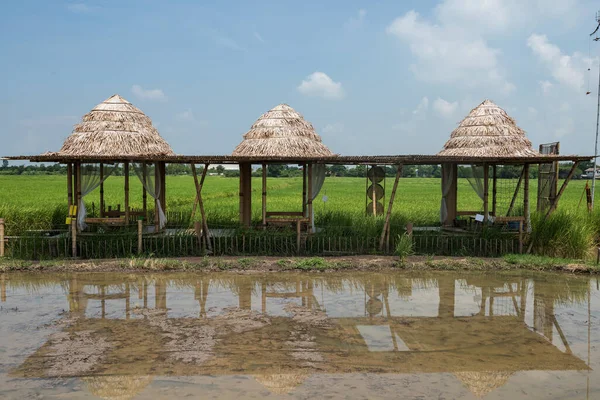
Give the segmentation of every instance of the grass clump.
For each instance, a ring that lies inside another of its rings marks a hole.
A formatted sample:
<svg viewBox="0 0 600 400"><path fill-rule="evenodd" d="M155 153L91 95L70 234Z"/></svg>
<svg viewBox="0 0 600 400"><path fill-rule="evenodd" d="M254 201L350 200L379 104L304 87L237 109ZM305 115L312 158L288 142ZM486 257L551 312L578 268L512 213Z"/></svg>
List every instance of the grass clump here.
<svg viewBox="0 0 600 400"><path fill-rule="evenodd" d="M398 239L395 250L395 255L399 256L402 261L407 257L415 254L415 247L412 236L405 233L398 235Z"/></svg>
<svg viewBox="0 0 600 400"><path fill-rule="evenodd" d="M322 270L330 268L329 263L322 258L318 257L308 258L301 259L295 262L295 268L302 270Z"/></svg>
<svg viewBox="0 0 600 400"><path fill-rule="evenodd" d="M594 218L590 216L572 213L565 211L558 211L547 218L541 213L532 214L532 231L530 237L530 243L535 254L545 256L567 259L579 259L584 260L588 258L590 251L594 244L597 233L594 228Z"/></svg>

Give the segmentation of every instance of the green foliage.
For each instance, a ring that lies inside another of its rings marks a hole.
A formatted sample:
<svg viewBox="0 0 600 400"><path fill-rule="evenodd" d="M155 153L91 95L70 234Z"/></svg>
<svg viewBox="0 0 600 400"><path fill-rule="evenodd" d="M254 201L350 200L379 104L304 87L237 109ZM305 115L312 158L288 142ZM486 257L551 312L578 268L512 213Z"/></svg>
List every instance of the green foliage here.
<svg viewBox="0 0 600 400"><path fill-rule="evenodd" d="M398 235L398 239L396 244L395 253L402 261L407 257L415 254L413 238L409 235L405 233Z"/></svg>
<svg viewBox="0 0 600 400"><path fill-rule="evenodd" d="M564 258L579 259L585 259L587 256L598 234L599 225L597 224L598 218L584 214L580 214L564 210L560 210L551 215L549 218L544 218L544 214L532 214L532 232L530 238L534 253L547 256Z"/></svg>

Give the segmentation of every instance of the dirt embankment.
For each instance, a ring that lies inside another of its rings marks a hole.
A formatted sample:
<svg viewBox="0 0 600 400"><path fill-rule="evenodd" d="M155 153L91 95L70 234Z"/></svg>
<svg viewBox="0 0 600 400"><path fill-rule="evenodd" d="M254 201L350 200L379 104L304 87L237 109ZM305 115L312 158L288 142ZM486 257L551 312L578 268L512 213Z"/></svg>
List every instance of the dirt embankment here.
<svg viewBox="0 0 600 400"><path fill-rule="evenodd" d="M559 271L574 273L599 273L600 269L597 265L571 260L553 259L531 256L513 256L505 258L438 257L415 256L402 259L391 256L344 256L342 257L291 257L287 258L273 257L198 257L176 258L142 258L120 259L31 261L0 259L0 273L17 271L42 272L165 272L173 271L202 272L230 271L243 273L262 272L307 271L348 271L367 270L371 271L392 270L461 270L484 271L516 270Z"/></svg>

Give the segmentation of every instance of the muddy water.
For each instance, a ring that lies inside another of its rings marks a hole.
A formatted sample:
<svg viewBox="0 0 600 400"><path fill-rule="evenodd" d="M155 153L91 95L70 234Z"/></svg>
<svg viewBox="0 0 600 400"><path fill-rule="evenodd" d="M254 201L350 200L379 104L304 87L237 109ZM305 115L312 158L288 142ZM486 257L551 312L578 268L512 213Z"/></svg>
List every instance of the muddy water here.
<svg viewBox="0 0 600 400"><path fill-rule="evenodd" d="M238 274L13 274L0 276L0 398L102 399L211 398L291 398L518 399L600 399L600 293L596 278L549 274L537 275L445 273L356 273L242 275Z"/></svg>

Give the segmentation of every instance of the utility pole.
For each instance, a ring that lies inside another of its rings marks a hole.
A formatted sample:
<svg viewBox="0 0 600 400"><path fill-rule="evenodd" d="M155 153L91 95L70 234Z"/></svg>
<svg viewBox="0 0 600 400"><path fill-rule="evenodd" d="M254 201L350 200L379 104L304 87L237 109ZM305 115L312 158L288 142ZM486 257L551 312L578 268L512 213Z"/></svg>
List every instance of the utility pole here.
<svg viewBox="0 0 600 400"><path fill-rule="evenodd" d="M598 88L597 113L597 118L596 129L595 142L593 164L593 168L592 195L592 210L594 209L595 199L596 170L598 153L598 138L600 123L600 65L599 68ZM589 35L591 36L595 35L598 31L600 27L600 12L596 12L596 18L597 26L595 30ZM596 36L593 40L595 41L599 41L600 37Z"/></svg>

